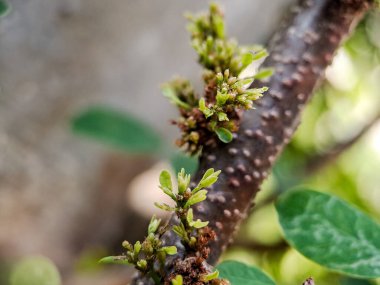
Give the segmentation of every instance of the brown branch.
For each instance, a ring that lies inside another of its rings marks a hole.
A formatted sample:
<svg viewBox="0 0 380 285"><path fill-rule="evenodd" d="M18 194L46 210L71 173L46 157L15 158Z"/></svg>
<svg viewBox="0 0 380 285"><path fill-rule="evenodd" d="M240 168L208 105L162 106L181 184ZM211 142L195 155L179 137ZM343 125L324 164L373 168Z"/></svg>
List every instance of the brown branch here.
<svg viewBox="0 0 380 285"><path fill-rule="evenodd" d="M337 144L332 147L328 150L322 153L311 158L307 161L305 169L306 175L312 174L325 167L329 164L334 161L344 152L350 148L362 138L374 125L380 121L380 113L365 125L362 128L359 132L352 137L343 142Z"/></svg>
<svg viewBox="0 0 380 285"><path fill-rule="evenodd" d="M289 244L284 240L282 240L275 244L269 245L262 244L254 241L240 240L238 240L233 243L234 248L235 247L243 247L244 249L251 250L257 252L282 251L281 250L286 250L289 246Z"/></svg>
<svg viewBox="0 0 380 285"><path fill-rule="evenodd" d="M239 131L232 142L228 144L221 144L215 148L204 148L200 163L200 167L193 180L197 182L208 168L222 169L222 173L218 181L209 191L208 199L195 207L194 211L196 216L204 220L210 221L210 225L215 231L217 235L217 240L211 244L210 264L215 264L221 254L232 240L233 236L240 224L247 214L263 180L267 177L275 160L289 140L299 123L299 116L304 107L324 73L325 69L332 59L341 42L370 7L371 0L301 0L298 5L292 8L292 14L281 26L279 31L274 35L269 46L270 56L266 59L264 66L274 67L277 71L265 85L270 87L269 95L264 96L256 110L246 112ZM186 252L181 251L181 245L174 233L170 232L164 238L165 244L175 244L179 249L180 258L186 257ZM134 284L150 284L148 280L141 278L136 278ZM170 271L173 263L172 259L167 260L167 270ZM253 87L261 87L263 83L255 82Z"/></svg>

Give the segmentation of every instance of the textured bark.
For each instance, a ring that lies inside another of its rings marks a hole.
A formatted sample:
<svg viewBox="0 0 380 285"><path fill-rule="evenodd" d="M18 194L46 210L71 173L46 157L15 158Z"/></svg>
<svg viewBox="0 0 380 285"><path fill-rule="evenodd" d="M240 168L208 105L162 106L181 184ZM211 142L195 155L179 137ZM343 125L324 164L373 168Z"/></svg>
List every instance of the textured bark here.
<svg viewBox="0 0 380 285"><path fill-rule="evenodd" d="M253 87L269 86L270 90L259 103L256 110L246 112L239 131L232 142L228 144L221 144L216 148L204 149L200 162L200 167L193 181L198 181L209 167L222 171L217 183L209 190L208 199L195 207L194 211L196 216L204 220L210 221L210 226L217 232L217 240L211 244L210 264L215 264L221 254L232 240L233 236L241 222L246 216L263 180L267 177L276 158L288 142L299 124L299 116L332 59L341 42L370 7L371 1L361 0L302 0L292 8L289 16L281 25L278 32L274 35L268 47L270 55L264 62L264 66L275 68L276 72L267 83L254 82ZM180 244L173 233L169 233L164 241L168 244ZM136 278L136 284L148 284L146 280Z"/></svg>

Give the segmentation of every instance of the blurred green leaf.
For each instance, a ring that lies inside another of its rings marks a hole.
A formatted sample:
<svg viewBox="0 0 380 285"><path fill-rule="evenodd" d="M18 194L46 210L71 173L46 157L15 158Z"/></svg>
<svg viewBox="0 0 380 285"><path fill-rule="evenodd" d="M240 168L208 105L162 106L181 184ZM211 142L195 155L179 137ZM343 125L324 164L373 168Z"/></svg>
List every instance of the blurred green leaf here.
<svg viewBox="0 0 380 285"><path fill-rule="evenodd" d="M8 3L6 1L0 0L0 17L3 16L5 16L10 11L10 7Z"/></svg>
<svg viewBox="0 0 380 285"><path fill-rule="evenodd" d="M332 270L354 276L365 278L373 278L380 277L380 225L364 214L338 198L330 195L309 190L298 190L286 193L281 196L276 204L276 208L278 213L280 222L288 242L304 255L314 261Z"/></svg>
<svg viewBox="0 0 380 285"><path fill-rule="evenodd" d="M199 203L203 201L207 198L207 190L201 190L192 195L190 197L185 204L184 207L187 208L195 204Z"/></svg>
<svg viewBox="0 0 380 285"><path fill-rule="evenodd" d="M263 58L264 57L268 56L268 54L267 50L263 49L262 49L254 53L253 54L253 61L255 61Z"/></svg>
<svg viewBox="0 0 380 285"><path fill-rule="evenodd" d="M219 271L219 277L229 280L231 283L231 285L275 285L274 281L263 272L257 268L235 261L225 261L218 265L217 268Z"/></svg>
<svg viewBox="0 0 380 285"><path fill-rule="evenodd" d="M174 104L187 110L191 109L191 106L188 104L179 99L177 94L174 88L168 85L163 87L162 86L161 92L162 90L163 95L168 98L170 102Z"/></svg>
<svg viewBox="0 0 380 285"><path fill-rule="evenodd" d="M34 257L29 257L22 260L15 265L11 273L10 282L11 285L61 285L61 280L60 275L56 267L53 262L46 258L41 256Z"/></svg>
<svg viewBox="0 0 380 285"><path fill-rule="evenodd" d="M175 275L177 276L173 279L172 280L172 285L182 285L183 283L183 277L180 275Z"/></svg>
<svg viewBox="0 0 380 285"><path fill-rule="evenodd" d="M198 167L198 157L195 156L191 157L182 152L176 152L171 155L170 160L173 169L175 173L179 173L180 172L182 168L184 168L186 173L191 174L195 173Z"/></svg>
<svg viewBox="0 0 380 285"><path fill-rule="evenodd" d="M217 128L215 131L218 137L222 142L227 143L231 142L233 138L233 137L232 133L228 130L224 128Z"/></svg>
<svg viewBox="0 0 380 285"><path fill-rule="evenodd" d="M254 75L254 79L264 79L269 77L273 75L274 71L274 69L272 68L264 68L259 71L259 72Z"/></svg>
<svg viewBox="0 0 380 285"><path fill-rule="evenodd" d="M142 121L133 117L127 113L116 110L109 107L96 106L88 109L77 116L71 122L73 131L91 138L111 145L126 151L134 153L152 153L159 152L162 144L162 139L153 129Z"/></svg>
<svg viewBox="0 0 380 285"><path fill-rule="evenodd" d="M106 264L116 264L129 265L128 261L126 260L124 256L108 256L99 260L99 263Z"/></svg>
<svg viewBox="0 0 380 285"><path fill-rule="evenodd" d="M164 252L169 255L173 255L177 253L177 249L176 246L165 246L167 247L163 247L159 250L165 251Z"/></svg>
<svg viewBox="0 0 380 285"><path fill-rule="evenodd" d="M162 171L159 177L159 181L161 186L170 190L171 192L172 190L172 185L171 176L169 172L165 170L163 171Z"/></svg>
<svg viewBox="0 0 380 285"><path fill-rule="evenodd" d="M218 278L219 274L219 272L220 271L216 270L215 271L208 274L204 276L203 275L202 281L206 282Z"/></svg>
<svg viewBox="0 0 380 285"><path fill-rule="evenodd" d="M244 69L250 65L253 61L254 60L254 56L253 53L249 52L244 54L243 54L241 58L242 69Z"/></svg>
<svg viewBox="0 0 380 285"><path fill-rule="evenodd" d="M369 280L361 279L349 278L345 278L339 283L342 285L370 285L372 284Z"/></svg>

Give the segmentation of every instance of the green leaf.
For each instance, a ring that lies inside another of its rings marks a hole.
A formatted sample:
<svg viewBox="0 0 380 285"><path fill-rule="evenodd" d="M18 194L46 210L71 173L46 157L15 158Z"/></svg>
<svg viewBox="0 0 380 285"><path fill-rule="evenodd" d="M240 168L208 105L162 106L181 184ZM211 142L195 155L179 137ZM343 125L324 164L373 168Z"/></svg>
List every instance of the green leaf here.
<svg viewBox="0 0 380 285"><path fill-rule="evenodd" d="M161 172L159 178L160 185L164 188L166 188L171 191L172 191L172 185L171 176L169 172L165 170Z"/></svg>
<svg viewBox="0 0 380 285"><path fill-rule="evenodd" d="M175 208L170 206L165 203L160 204L160 203L155 202L154 205L158 208L165 211L175 211Z"/></svg>
<svg viewBox="0 0 380 285"><path fill-rule="evenodd" d="M186 173L191 174L195 173L198 167L198 160L199 160L197 156L189 156L185 154L182 152L176 152L170 157L170 161L173 169L174 169L175 173L179 173L180 172L182 168L184 168Z"/></svg>
<svg viewBox="0 0 380 285"><path fill-rule="evenodd" d="M204 174L201 180L201 181L206 179L215 173L215 172L214 168L209 168Z"/></svg>
<svg viewBox="0 0 380 285"><path fill-rule="evenodd" d="M188 211L186 218L186 219L189 225L192 221L193 223L193 210L190 208Z"/></svg>
<svg viewBox="0 0 380 285"><path fill-rule="evenodd" d="M218 120L221 121L229 121L227 114L223 112L219 112L217 113L218 117Z"/></svg>
<svg viewBox="0 0 380 285"><path fill-rule="evenodd" d="M187 110L191 109L190 105L180 100L177 95L175 91L172 87L168 85L164 85L161 89L162 92L164 96L168 98L171 103Z"/></svg>
<svg viewBox="0 0 380 285"><path fill-rule="evenodd" d="M173 255L177 253L177 249L176 246L165 246L167 247L163 247L159 250L165 251L164 252L169 255Z"/></svg>
<svg viewBox="0 0 380 285"><path fill-rule="evenodd" d="M184 207L187 208L195 204L199 203L203 201L207 198L207 190L200 190L191 196L185 204Z"/></svg>
<svg viewBox="0 0 380 285"><path fill-rule="evenodd" d="M225 32L224 21L222 17L216 14L213 14L212 18L213 22L214 29L216 33L217 37L223 39L225 36Z"/></svg>
<svg viewBox="0 0 380 285"><path fill-rule="evenodd" d="M126 260L125 256L107 256L109 257L105 257L99 260L99 263L108 264L118 264L129 265L128 261Z"/></svg>
<svg viewBox="0 0 380 285"><path fill-rule="evenodd" d="M255 61L267 56L268 56L268 52L264 49L262 49L252 54L253 56L253 61Z"/></svg>
<svg viewBox="0 0 380 285"><path fill-rule="evenodd" d="M250 65L253 61L253 57L254 59L253 53L249 52L250 53L246 53L242 55L241 59L242 69L244 69Z"/></svg>
<svg viewBox="0 0 380 285"><path fill-rule="evenodd" d="M206 106L205 99L203 98L202 97L199 101L199 109L205 116L207 118L213 115L213 111L207 107Z"/></svg>
<svg viewBox="0 0 380 285"><path fill-rule="evenodd" d="M208 187L214 184L218 179L218 177L221 172L221 170L219 170L215 172L213 168L209 169L208 169L197 186L192 192L195 193L201 189L202 188Z"/></svg>
<svg viewBox="0 0 380 285"><path fill-rule="evenodd" d="M232 133L228 130L224 128L217 128L215 131L218 137L222 142L227 143L231 142L233 138L233 137Z"/></svg>
<svg viewBox="0 0 380 285"><path fill-rule="evenodd" d="M159 187L164 193L170 197L175 201L176 201L176 197L174 193L172 192L173 191L165 187L159 186Z"/></svg>
<svg viewBox="0 0 380 285"><path fill-rule="evenodd" d="M151 220L148 227L148 234L154 233L153 234L157 231L157 230L161 222L161 219L157 219L154 214L154 216L151 219Z"/></svg>
<svg viewBox="0 0 380 285"><path fill-rule="evenodd" d="M265 68L261 69L258 73L257 72L254 76L255 79L264 79L269 77L273 75L274 71L274 69L272 68Z"/></svg>
<svg viewBox="0 0 380 285"><path fill-rule="evenodd" d="M216 270L215 271L203 276L202 276L201 280L205 282L210 281L214 279L218 278L219 274L219 272L220 271Z"/></svg>
<svg viewBox="0 0 380 285"><path fill-rule="evenodd" d="M186 218L187 221L190 226L198 229L202 228L208 225L209 221L203 222L199 219L198 218L195 222L193 219L193 210L191 207L188 211Z"/></svg>
<svg viewBox="0 0 380 285"><path fill-rule="evenodd" d="M35 256L23 259L14 266L11 273L10 280L10 285L61 285L61 278L57 268L53 263L53 262L46 258L41 256Z"/></svg>
<svg viewBox="0 0 380 285"><path fill-rule="evenodd" d="M185 228L182 222L181 221L179 225L174 225L172 229L173 229L173 233L174 231L181 239L185 241L189 241L189 239Z"/></svg>
<svg viewBox="0 0 380 285"><path fill-rule="evenodd" d="M147 261L144 259L142 259L138 261L137 262L136 264L138 268L142 270L146 270L147 266Z"/></svg>
<svg viewBox="0 0 380 285"><path fill-rule="evenodd" d="M136 241L136 243L134 245L134 254L137 256L139 254L142 247L142 246L140 241Z"/></svg>
<svg viewBox="0 0 380 285"><path fill-rule="evenodd" d="M8 14L10 10L10 6L9 5L6 1L0 0L0 17L3 16L7 15Z"/></svg>
<svg viewBox="0 0 380 285"><path fill-rule="evenodd" d="M235 261L225 261L218 265L217 268L219 271L219 278L223 278L229 280L231 283L231 285L275 285L274 281L263 272L257 268Z"/></svg>
<svg viewBox="0 0 380 285"><path fill-rule="evenodd" d="M109 107L96 106L88 109L72 119L71 125L74 132L108 144L126 151L136 153L154 153L159 152L162 144L162 139L152 128L140 120L133 117L127 113L118 111Z"/></svg>
<svg viewBox="0 0 380 285"><path fill-rule="evenodd" d="M172 281L172 285L182 285L183 283L183 277L180 275L175 275L177 276L173 279L172 279L171 283Z"/></svg>
<svg viewBox="0 0 380 285"><path fill-rule="evenodd" d="M192 221L190 224L190 226L195 228L198 229L205 227L210 223L207 221L204 222L199 219L195 220L197 221Z"/></svg>
<svg viewBox="0 0 380 285"><path fill-rule="evenodd" d="M182 195L185 192L189 185L191 177L190 175L185 173L185 169L183 167L180 172L179 172L177 177L178 187L178 194Z"/></svg>
<svg viewBox="0 0 380 285"><path fill-rule="evenodd" d="M222 93L219 91L217 91L216 100L218 105L221 106L225 105L226 101L229 99L230 95L227 93Z"/></svg>
<svg viewBox="0 0 380 285"><path fill-rule="evenodd" d="M327 194L308 190L298 190L289 192L281 196L276 204L276 208L279 216L279 220L288 242L304 255L314 261L332 270L354 276L364 278L375 278L380 277L380 225L360 211L338 198Z"/></svg>

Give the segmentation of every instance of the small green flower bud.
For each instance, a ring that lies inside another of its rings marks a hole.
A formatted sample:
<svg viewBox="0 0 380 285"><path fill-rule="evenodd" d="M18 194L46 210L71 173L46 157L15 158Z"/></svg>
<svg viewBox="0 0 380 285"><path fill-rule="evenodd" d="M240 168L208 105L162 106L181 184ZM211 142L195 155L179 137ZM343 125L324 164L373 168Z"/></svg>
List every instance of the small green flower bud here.
<svg viewBox="0 0 380 285"><path fill-rule="evenodd" d="M136 266L137 264L138 269L143 270L141 271L145 271L147 268L147 261L144 259L140 259L142 260L137 261Z"/></svg>
<svg viewBox="0 0 380 285"><path fill-rule="evenodd" d="M133 249L132 243L131 245L128 241L127 241L126 240L122 242L122 246L126 249L130 251L134 250Z"/></svg>

